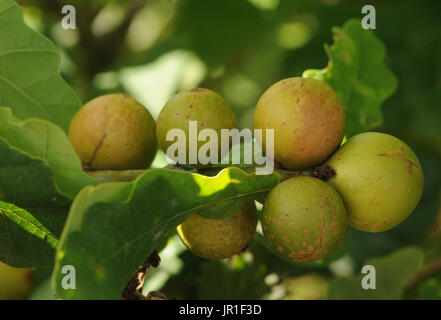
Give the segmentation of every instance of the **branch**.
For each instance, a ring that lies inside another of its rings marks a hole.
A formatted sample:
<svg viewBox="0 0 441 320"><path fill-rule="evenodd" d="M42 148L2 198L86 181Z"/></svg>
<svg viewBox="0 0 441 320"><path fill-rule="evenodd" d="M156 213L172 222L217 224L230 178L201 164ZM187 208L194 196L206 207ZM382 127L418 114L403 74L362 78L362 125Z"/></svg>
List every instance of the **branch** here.
<svg viewBox="0 0 441 320"><path fill-rule="evenodd" d="M409 290L415 287L423 281L430 277L441 270L441 258L437 258L427 265L419 272L409 279L404 286L404 290Z"/></svg>

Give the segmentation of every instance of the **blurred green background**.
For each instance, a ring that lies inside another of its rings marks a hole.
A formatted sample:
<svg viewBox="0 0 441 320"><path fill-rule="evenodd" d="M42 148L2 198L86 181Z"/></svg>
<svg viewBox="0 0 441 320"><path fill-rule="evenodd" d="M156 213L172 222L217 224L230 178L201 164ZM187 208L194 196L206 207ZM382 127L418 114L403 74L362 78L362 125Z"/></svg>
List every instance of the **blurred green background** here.
<svg viewBox="0 0 441 320"><path fill-rule="evenodd" d="M300 298L321 299L327 297L330 281L336 277L358 274L366 259L387 255L402 247L414 245L424 249L427 264L441 254L441 196L441 1L381 0L373 1L303 0L75 0L77 30L64 30L61 26L61 7L73 1L47 0L20 0L28 24L54 41L62 53L61 73L85 102L100 94L123 91L132 95L146 106L156 119L164 103L177 91L194 87L207 87L223 95L231 104L241 127L251 127L254 107L260 95L273 83L283 78L301 75L305 69L326 67L328 60L322 45L332 42L332 27L341 25L350 18L362 18L361 7L368 3L376 7L376 35L385 43L387 50L387 64L399 80L398 91L383 104L384 124L375 130L392 134L403 140L414 149L422 163L425 173L425 188L421 202L411 216L397 228L380 234L369 234L350 229L342 246L328 261L303 265L295 265L277 258L265 248L258 234L245 254L227 261L209 262L193 257L175 236L161 254L162 264L150 274L144 291L160 290L171 298L240 299L296 299ZM438 272L405 289L404 298L441 298L441 276ZM40 270L42 280L32 298L50 297L48 283ZM164 157L160 153L153 164L159 167L164 165Z"/></svg>

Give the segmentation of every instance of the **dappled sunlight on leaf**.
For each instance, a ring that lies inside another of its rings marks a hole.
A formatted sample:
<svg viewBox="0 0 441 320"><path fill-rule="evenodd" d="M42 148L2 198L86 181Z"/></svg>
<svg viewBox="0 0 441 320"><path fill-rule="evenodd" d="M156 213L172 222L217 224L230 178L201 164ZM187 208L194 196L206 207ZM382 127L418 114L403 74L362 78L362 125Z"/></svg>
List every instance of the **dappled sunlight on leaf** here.
<svg viewBox="0 0 441 320"><path fill-rule="evenodd" d="M67 223L60 241L59 250L64 252L63 256L57 257L54 279L58 294L65 299L89 298L98 299L119 299L125 285L136 268L141 265L152 251L161 247L178 225L193 213L213 210L221 217L231 213L228 209L233 208L245 198L255 197L259 194L266 193L279 181L278 175L266 176L248 175L236 167L223 170L217 177L205 177L201 175L178 170L162 169L149 169L133 182L116 182L86 187L79 193L72 206ZM77 290L69 291L63 290L60 286L62 274L60 268L68 263L83 271ZM212 190L201 196L201 190ZM228 200L239 200L232 203Z"/></svg>

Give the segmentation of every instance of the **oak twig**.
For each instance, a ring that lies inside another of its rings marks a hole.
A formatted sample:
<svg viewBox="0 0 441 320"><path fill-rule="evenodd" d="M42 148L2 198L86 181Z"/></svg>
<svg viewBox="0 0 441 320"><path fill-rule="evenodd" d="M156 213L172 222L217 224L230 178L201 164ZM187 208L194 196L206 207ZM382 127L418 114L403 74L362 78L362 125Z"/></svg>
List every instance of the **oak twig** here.
<svg viewBox="0 0 441 320"><path fill-rule="evenodd" d="M150 267L158 267L161 261L156 248L143 265L139 266L131 280L129 281L124 290L122 295L123 299L128 300L163 300L167 299L163 293L154 291L145 296L142 293L142 289L147 275Z"/></svg>
<svg viewBox="0 0 441 320"><path fill-rule="evenodd" d="M405 290L407 290L411 289L415 287L423 281L427 279L436 273L441 271L441 258L437 258L427 265L419 272L417 273L406 282L404 286Z"/></svg>

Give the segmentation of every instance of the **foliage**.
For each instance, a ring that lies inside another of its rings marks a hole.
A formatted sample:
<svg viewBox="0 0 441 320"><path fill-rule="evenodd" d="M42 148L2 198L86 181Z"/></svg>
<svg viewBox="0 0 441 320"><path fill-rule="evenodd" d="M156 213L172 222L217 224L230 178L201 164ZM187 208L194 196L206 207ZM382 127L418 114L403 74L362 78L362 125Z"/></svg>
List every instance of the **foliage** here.
<svg viewBox="0 0 441 320"><path fill-rule="evenodd" d="M208 2L203 0L161 1L77 1L78 30L64 30L59 27L61 5L70 4L64 0L19 1L25 20L21 17L20 8L13 0L3 0L0 8L0 260L18 268L50 266L55 294L64 299L94 298L120 299L123 289L137 267L157 248L162 256L174 243L166 245L176 226L192 213L209 208L204 214L210 217L228 216L244 199L261 199L282 178L278 173L268 176L257 176L237 168L228 168L212 178L187 170L153 169L132 175L137 179L127 182L100 182L82 171L80 162L70 146L65 132L73 115L82 103L101 93L125 91L132 94L156 115L169 97L177 91L197 86L207 87L221 93L231 104L242 127L251 127L254 106L263 91L278 79L302 75L324 80L334 88L343 102L348 120L347 137L375 128L396 135L415 150L427 175L422 200L412 215L396 229L375 235L350 229L336 255L312 264L294 264L282 259L262 242L261 232L256 234L249 252L230 261L208 262L192 256L183 248L173 262L182 266L168 273L165 260L155 274L166 276L154 290L162 290L173 298L280 298L284 297L283 280L313 271L330 280L328 298L392 299L409 298L440 299L440 279L435 272L409 289L405 283L440 255L435 246L427 246L424 241L440 205L441 175L441 142L440 75L439 19L435 17L441 8L437 2L423 4L413 1L385 1L378 4L377 31L364 31L359 24L360 4L347 2L332 4L317 0L281 0L268 7L256 4L266 1L229 0ZM359 269L366 263L377 266L377 291L360 291ZM69 263L81 271L76 290L64 290L61 286L61 267ZM103 12L107 12L117 23L107 29ZM153 165L156 169L165 165L163 154L159 153ZM38 293L48 292L47 277L42 277ZM331 29L334 33L333 45L321 46L331 41ZM223 284L212 292L213 282ZM412 28L406 27L410 18L414 22ZM430 239L440 239L434 230ZM326 65L324 70L311 69Z"/></svg>
<svg viewBox="0 0 441 320"><path fill-rule="evenodd" d="M384 64L385 48L382 42L371 32L360 28L360 20L350 20L341 28L334 28L334 42L332 46L326 45L325 49L330 61L327 67L323 70L306 70L302 76L315 78L325 81L335 89L344 105L347 119L347 137L378 127L382 122L382 117L380 107L383 101L387 99L395 90L397 86L397 80Z"/></svg>
<svg viewBox="0 0 441 320"><path fill-rule="evenodd" d="M2 84L1 100L2 106L9 106L13 109L14 115L21 119L38 118L50 120L66 130L74 114L81 105L80 99L61 77L59 73L60 55L55 45L48 39L28 27L22 19L20 8L12 0L2 2L0 9L0 37L1 75L0 79Z"/></svg>
<svg viewBox="0 0 441 320"><path fill-rule="evenodd" d="M0 171L1 178L0 193L0 199L8 202L0 202L0 211L3 217L0 227L2 239L0 249L1 260L17 267L30 267L52 264L58 237L62 230L71 201L83 186L97 182L82 171L80 161L71 148L64 132L57 125L42 119L32 119L20 121L12 115L9 108L0 107L0 151L2 155Z"/></svg>
<svg viewBox="0 0 441 320"><path fill-rule="evenodd" d="M406 282L416 273L421 270L423 265L424 255L421 249L413 247L406 247L395 252L385 257L369 259L364 264L374 266L376 271L376 286L375 290L366 290L362 288L360 284L362 280L363 274L346 278L336 278L331 281L328 295L329 299L399 299L403 298Z"/></svg>
<svg viewBox="0 0 441 320"><path fill-rule="evenodd" d="M85 299L89 298L118 299L128 281L128 275L146 260L153 250L161 247L180 223L193 213L201 211L219 211L225 214L242 203L241 199L252 198L259 193L268 192L278 181L277 175L263 176L251 176L236 168L224 169L217 177L207 177L197 174L165 169L150 169L133 182L117 182L88 187L82 190L73 203L59 246L54 274L58 294L63 298ZM82 272L82 276L77 280L78 290L64 290L61 285L63 276L61 270L63 265L72 265Z"/></svg>

